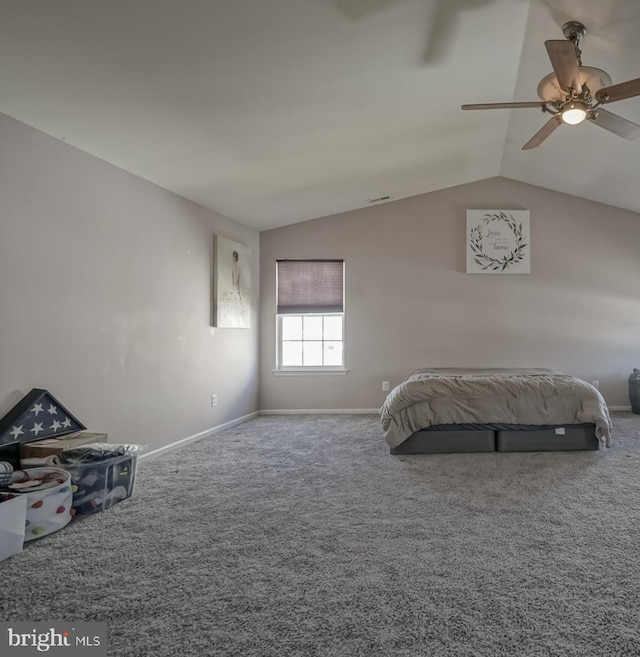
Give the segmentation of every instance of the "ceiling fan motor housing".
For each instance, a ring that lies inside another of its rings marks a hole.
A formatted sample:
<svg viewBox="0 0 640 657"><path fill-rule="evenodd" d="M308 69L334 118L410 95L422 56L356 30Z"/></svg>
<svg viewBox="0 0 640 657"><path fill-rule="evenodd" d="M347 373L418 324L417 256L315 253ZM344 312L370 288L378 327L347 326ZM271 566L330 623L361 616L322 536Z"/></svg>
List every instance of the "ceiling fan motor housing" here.
<svg viewBox="0 0 640 657"><path fill-rule="evenodd" d="M587 66L580 66L579 71L581 83L587 86L592 97L595 97L596 92L600 89L610 86L612 82L611 78L608 73L600 69ZM538 96L543 100L549 102L561 102L566 99L567 93L560 88L557 78L555 73L551 73L542 78L537 87Z"/></svg>

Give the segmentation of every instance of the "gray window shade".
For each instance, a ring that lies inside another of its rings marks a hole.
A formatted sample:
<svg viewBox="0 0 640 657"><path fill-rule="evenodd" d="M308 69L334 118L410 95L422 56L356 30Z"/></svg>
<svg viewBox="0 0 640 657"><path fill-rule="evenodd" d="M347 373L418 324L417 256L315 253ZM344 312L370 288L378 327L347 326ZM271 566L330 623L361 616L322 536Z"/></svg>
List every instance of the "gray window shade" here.
<svg viewBox="0 0 640 657"><path fill-rule="evenodd" d="M343 278L344 264L342 260L278 260L277 265L277 314L307 313L312 312L323 313L344 312L343 293Z"/></svg>

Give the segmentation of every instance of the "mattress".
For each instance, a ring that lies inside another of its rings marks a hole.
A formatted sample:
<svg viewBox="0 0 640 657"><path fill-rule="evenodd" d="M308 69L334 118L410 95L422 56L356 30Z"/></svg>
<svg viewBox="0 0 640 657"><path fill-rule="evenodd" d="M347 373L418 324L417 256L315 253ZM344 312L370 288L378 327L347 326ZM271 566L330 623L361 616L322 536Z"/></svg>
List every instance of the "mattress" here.
<svg viewBox="0 0 640 657"><path fill-rule="evenodd" d="M573 376L547 369L500 368L482 369L437 368L417 370L389 393L380 411L381 423L386 441L393 450L417 432L439 425L455 426L457 431L490 426L494 431L509 430L509 426L528 427L564 428L574 425L593 425L596 439L607 446L610 442L611 422L606 404L598 390L586 382ZM560 443L562 434L554 434L557 438Z"/></svg>

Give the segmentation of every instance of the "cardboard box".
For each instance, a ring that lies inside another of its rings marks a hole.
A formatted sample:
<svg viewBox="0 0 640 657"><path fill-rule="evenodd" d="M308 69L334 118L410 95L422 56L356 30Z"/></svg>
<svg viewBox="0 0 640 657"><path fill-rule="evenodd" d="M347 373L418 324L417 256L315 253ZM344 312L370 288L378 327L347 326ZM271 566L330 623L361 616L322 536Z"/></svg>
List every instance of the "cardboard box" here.
<svg viewBox="0 0 640 657"><path fill-rule="evenodd" d="M58 438L52 438L21 445L20 452L20 458L30 458L45 457L51 455L60 455L64 450L92 443L103 443L108 442L108 434L104 433L96 433L85 431L74 432Z"/></svg>

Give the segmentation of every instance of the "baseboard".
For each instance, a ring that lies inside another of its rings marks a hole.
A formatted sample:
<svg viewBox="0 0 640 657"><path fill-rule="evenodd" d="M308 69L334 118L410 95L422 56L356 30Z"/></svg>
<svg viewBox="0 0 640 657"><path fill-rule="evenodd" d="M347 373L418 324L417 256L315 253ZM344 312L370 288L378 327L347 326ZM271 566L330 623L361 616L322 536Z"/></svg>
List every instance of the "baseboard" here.
<svg viewBox="0 0 640 657"><path fill-rule="evenodd" d="M167 445L151 451L140 454L140 458L155 456L165 452L174 450L184 446L186 444L205 437L211 436L224 430L243 423L256 417L259 413L253 412L214 427Z"/></svg>
<svg viewBox="0 0 640 657"><path fill-rule="evenodd" d="M379 414L379 408L373 409L263 409L258 412L259 415L291 415L314 414L327 414L331 415L340 414Z"/></svg>
<svg viewBox="0 0 640 657"><path fill-rule="evenodd" d="M341 409L262 409L234 419L201 432L177 441L149 452L144 452L140 454L140 458L144 458L158 455L162 453L180 448L186 444L202 438L214 435L224 430L241 424L260 415L268 416L283 415L303 415L308 414L312 415L367 414L372 414L379 415L379 408L367 409ZM631 406L608 406L609 411L631 411Z"/></svg>
<svg viewBox="0 0 640 657"><path fill-rule="evenodd" d="M381 409L375 408L373 409L262 409L257 412L257 415L292 415L315 414L372 414L379 415ZM618 411L631 412L631 406L608 406L608 411Z"/></svg>

